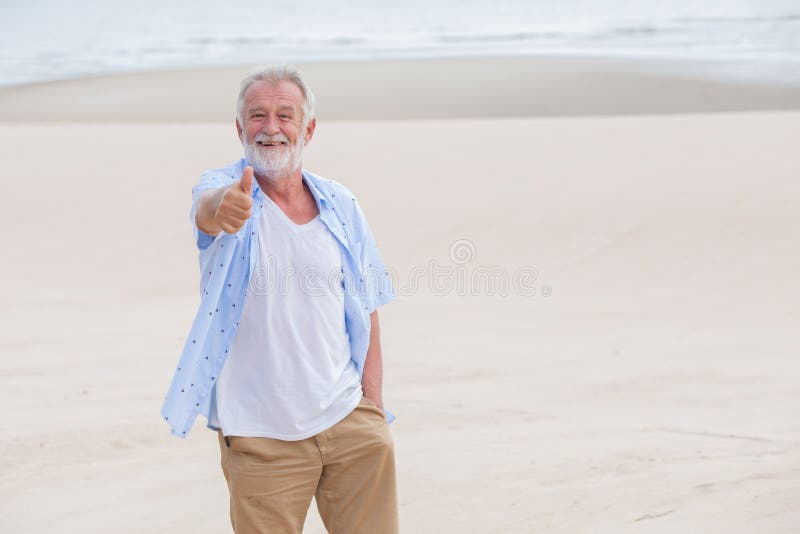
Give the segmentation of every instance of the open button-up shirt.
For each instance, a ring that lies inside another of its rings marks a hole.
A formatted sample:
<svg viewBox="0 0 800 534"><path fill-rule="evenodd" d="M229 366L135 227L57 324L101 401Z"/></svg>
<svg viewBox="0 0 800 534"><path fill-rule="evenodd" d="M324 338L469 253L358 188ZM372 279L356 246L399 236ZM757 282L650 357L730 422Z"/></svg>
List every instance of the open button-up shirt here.
<svg viewBox="0 0 800 534"><path fill-rule="evenodd" d="M176 437L186 438L199 413L209 418L215 382L221 371L236 332L244 305L250 279L255 267L258 253L258 227L256 218L263 216L264 193L254 179L253 183L251 216L236 234L221 233L213 237L198 229L195 220L198 199L203 191L226 186L240 180L246 161L242 159L232 165L205 172L193 190L193 200L190 216L198 248L201 274L200 305L160 413ZM365 217L353 193L341 184L303 170L302 175L317 204L320 218L336 239L342 258L345 325L350 339L351 357L362 379L370 336L370 313L395 297L391 281ZM394 416L384 409L388 423L393 422Z"/></svg>

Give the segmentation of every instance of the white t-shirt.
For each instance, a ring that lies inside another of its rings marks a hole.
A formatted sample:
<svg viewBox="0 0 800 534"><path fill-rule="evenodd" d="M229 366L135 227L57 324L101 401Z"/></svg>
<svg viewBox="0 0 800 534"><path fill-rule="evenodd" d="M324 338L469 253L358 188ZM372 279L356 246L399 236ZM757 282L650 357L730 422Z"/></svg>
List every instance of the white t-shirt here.
<svg viewBox="0 0 800 534"><path fill-rule="evenodd" d="M300 440L326 430L344 418L359 404L362 392L359 376L350 356L349 338L346 330L342 278L342 259L336 239L318 217L303 225L297 225L267 196L259 217L259 252L255 270L251 275L241 319L227 359L218 379L209 422L221 428L224 435Z"/></svg>

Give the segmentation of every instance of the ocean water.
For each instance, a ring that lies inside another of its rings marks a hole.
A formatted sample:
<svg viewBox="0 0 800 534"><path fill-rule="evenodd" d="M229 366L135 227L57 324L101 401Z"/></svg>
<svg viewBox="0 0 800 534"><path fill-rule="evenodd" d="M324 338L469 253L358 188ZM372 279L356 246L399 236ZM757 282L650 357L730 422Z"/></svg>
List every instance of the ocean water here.
<svg viewBox="0 0 800 534"><path fill-rule="evenodd" d="M740 65L752 65L748 75L800 80L800 0L669 0L442 0L370 0L245 2L241 0L139 1L122 3L100 0L0 0L0 86L112 73L223 65L248 65L282 61L448 57L554 54L730 60Z"/></svg>

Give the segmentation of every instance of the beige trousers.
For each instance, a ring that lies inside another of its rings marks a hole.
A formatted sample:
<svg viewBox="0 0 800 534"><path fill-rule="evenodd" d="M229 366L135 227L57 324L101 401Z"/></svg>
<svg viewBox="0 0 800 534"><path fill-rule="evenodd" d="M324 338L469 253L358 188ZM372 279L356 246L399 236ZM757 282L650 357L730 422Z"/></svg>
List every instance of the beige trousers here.
<svg viewBox="0 0 800 534"><path fill-rule="evenodd" d="M229 487L231 523L236 534L280 534L301 533L312 497L316 497L319 512L329 534L397 534L398 528L397 495L393 440L383 413L373 402L363 396L356 409L334 426L312 437L297 442L257 437L219 436L222 469Z"/></svg>

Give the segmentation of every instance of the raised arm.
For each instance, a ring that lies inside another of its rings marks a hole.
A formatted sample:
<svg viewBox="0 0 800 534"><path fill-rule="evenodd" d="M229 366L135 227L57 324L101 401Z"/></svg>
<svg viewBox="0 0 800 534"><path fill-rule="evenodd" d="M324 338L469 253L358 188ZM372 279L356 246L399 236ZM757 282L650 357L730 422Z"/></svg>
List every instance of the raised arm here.
<svg viewBox="0 0 800 534"><path fill-rule="evenodd" d="M241 180L225 187L209 190L202 193L198 201L195 219L198 228L207 235L215 236L222 231L229 233L236 233L250 216L250 209L252 205L251 191L252 192L253 168L249 166L244 169Z"/></svg>

